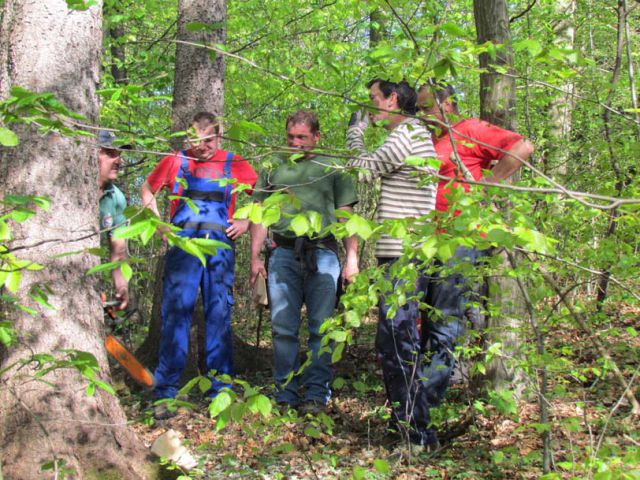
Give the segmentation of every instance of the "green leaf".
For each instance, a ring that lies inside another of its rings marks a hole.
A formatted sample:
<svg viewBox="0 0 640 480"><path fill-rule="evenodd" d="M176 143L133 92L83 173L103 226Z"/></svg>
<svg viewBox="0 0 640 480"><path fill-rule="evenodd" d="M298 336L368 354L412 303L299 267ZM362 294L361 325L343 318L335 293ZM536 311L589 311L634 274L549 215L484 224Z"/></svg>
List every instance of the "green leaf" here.
<svg viewBox="0 0 640 480"><path fill-rule="evenodd" d="M231 405L232 401L231 395L226 391L222 391L215 397L209 406L209 412L211 417L214 418L221 414L225 410Z"/></svg>
<svg viewBox="0 0 640 480"><path fill-rule="evenodd" d="M310 427L305 428L304 431L305 435L306 435L312 438L317 439L321 438L321 433L317 428L309 426Z"/></svg>
<svg viewBox="0 0 640 480"><path fill-rule="evenodd" d="M128 263L124 262L121 265L121 272L126 281L129 282L133 274L132 268L131 267Z"/></svg>
<svg viewBox="0 0 640 480"><path fill-rule="evenodd" d="M390 467L387 461L383 459L375 459L373 463L374 469L384 475L389 475L390 473Z"/></svg>
<svg viewBox="0 0 640 480"><path fill-rule="evenodd" d="M270 415L272 410L272 406L271 402L267 396L261 394L256 397L255 404L257 409L263 417L268 418Z"/></svg>
<svg viewBox="0 0 640 480"><path fill-rule="evenodd" d="M16 293L19 287L22 277L22 273L19 269L15 271L7 272L7 276L4 285L11 293Z"/></svg>
<svg viewBox="0 0 640 480"><path fill-rule="evenodd" d="M459 37L463 37L467 36L465 31L457 25L453 23L448 22L443 24L440 28L444 31L454 36Z"/></svg>
<svg viewBox="0 0 640 480"><path fill-rule="evenodd" d="M117 268L120 264L120 262L107 262L109 263L105 263L97 265L89 269L86 273L86 275L90 275L96 273L106 271L110 271Z"/></svg>
<svg viewBox="0 0 640 480"><path fill-rule="evenodd" d="M367 240L371 235L373 231L369 222L361 216L355 214L346 222L345 227L347 231L350 236L357 235L363 239L363 240Z"/></svg>
<svg viewBox="0 0 640 480"><path fill-rule="evenodd" d="M301 236L306 235L308 231L310 226L308 221L306 217L302 214L297 214L292 220L290 224L290 228L295 232L296 236Z"/></svg>
<svg viewBox="0 0 640 480"><path fill-rule="evenodd" d="M355 480L362 480L366 478L366 471L363 467L359 466L355 466L353 470L352 477Z"/></svg>
<svg viewBox="0 0 640 480"><path fill-rule="evenodd" d="M146 221L137 222L127 226L117 228L113 233L113 238L118 239L126 239L135 237L142 234L146 232L149 227L149 220L144 220Z"/></svg>
<svg viewBox="0 0 640 480"><path fill-rule="evenodd" d="M332 388L335 390L339 390L343 388L346 384L346 380L342 377L336 377L333 382L332 384Z"/></svg>
<svg viewBox="0 0 640 480"><path fill-rule="evenodd" d="M18 145L19 141L18 137L13 131L3 127L0 127L0 145L8 147L13 147Z"/></svg>
<svg viewBox="0 0 640 480"><path fill-rule="evenodd" d="M3 221L0 221L0 240L6 240L10 239L11 235L11 232L9 227L7 223Z"/></svg>

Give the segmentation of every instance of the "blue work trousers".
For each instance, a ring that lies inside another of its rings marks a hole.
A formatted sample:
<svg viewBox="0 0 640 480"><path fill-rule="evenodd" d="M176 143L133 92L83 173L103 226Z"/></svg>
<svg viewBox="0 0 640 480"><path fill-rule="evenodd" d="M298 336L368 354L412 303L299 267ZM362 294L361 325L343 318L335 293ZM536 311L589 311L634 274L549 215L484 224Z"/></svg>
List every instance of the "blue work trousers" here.
<svg viewBox="0 0 640 480"><path fill-rule="evenodd" d="M196 257L176 247L171 247L165 257L162 309L162 328L159 355L159 362L155 372L157 384L154 393L156 398L174 398L178 390L178 383L185 366L188 350L189 333L199 288L201 287L205 319L205 363L208 375L213 369L218 374L233 374L231 316L233 297L232 293L234 274L234 249L218 249L216 256L206 255L206 266ZM213 387L206 394L210 397L215 396L221 388L229 385L211 378Z"/></svg>
<svg viewBox="0 0 640 480"><path fill-rule="evenodd" d="M388 317L389 307L382 296L379 302L379 320L376 341L376 347L382 362L384 381L388 398L393 410L392 425L413 443L424 445L434 444L437 440L435 429L429 426L430 421L429 410L442 403L454 366L454 351L456 339L464 333L466 325L466 312L472 291L470 282L460 273L441 275L436 266L436 272L419 271L413 294L429 306L422 327L422 342L418 327L420 315L418 301L410 301L398 308L394 317ZM475 249L458 247L453 257L447 263L447 267L459 262L477 263L478 253ZM391 281L394 291L401 280L391 278L387 267L386 278ZM379 265L390 265L398 259L393 258L379 259ZM422 345L429 347L424 352Z"/></svg>
<svg viewBox="0 0 640 480"><path fill-rule="evenodd" d="M280 247L274 250L269 260L268 279L268 289L271 314L274 357L274 373L276 388L276 402L297 406L301 400L298 390L300 383L300 376L295 374L300 367L299 354L299 332L301 324L301 310L303 303L306 304L309 334L308 347L312 355L311 362L302 372L302 383L305 389L305 400L326 404L332 395L329 385L332 378L331 359L330 353L319 354L322 337L320 329L326 318L333 315L336 299L337 281L340 274L340 267L337 255L331 250L319 248L315 250L317 272L310 272L301 260L296 258L294 250L290 248Z"/></svg>

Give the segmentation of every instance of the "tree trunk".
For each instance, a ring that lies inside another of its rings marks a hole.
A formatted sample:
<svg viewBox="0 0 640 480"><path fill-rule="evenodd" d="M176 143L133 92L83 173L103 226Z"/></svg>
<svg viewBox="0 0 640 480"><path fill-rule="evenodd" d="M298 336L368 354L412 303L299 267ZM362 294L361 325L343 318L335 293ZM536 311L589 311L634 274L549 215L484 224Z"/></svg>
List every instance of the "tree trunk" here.
<svg viewBox="0 0 640 480"><path fill-rule="evenodd" d="M224 78L225 68L224 57L204 48L178 42L176 49L176 58L173 99L172 131L186 130L189 126L193 115L199 111L209 111L217 115L222 115L224 106ZM223 44L226 39L226 0L178 0L178 40L200 44ZM176 149L183 147L180 138L171 145Z"/></svg>
<svg viewBox="0 0 640 480"><path fill-rule="evenodd" d="M566 147L568 142L572 124L572 117L571 113L575 104L574 91L574 84L572 79L560 86L560 91L555 93L549 104L548 127L549 146L545 155L545 163L549 174L567 175L567 163L569 159L569 151ZM575 0L558 0L555 7L559 17L558 21L554 26L555 39L554 44L560 48L570 50L574 49L575 31L574 26Z"/></svg>
<svg viewBox="0 0 640 480"><path fill-rule="evenodd" d="M515 78L497 72L495 67L502 67L511 73L513 65L513 56L507 6L506 0L474 0L474 11L478 42L482 44L489 41L496 45L503 45L497 51L495 59L491 59L487 53L480 55L480 67L487 72L480 75L481 119L510 130L515 130L516 123L515 108ZM522 372L515 368L508 358L516 356L521 342L520 332L526 313L525 303L516 281L504 274L489 279L489 290L488 294L490 303L501 307L501 315L497 317L489 317L488 322L490 343L501 342L506 356L494 358L487 368L487 376L494 388L512 387L517 393L523 389ZM511 268L506 254L501 255L503 269L507 270Z"/></svg>
<svg viewBox="0 0 640 480"><path fill-rule="evenodd" d="M95 478L101 475L122 478L149 478L146 450L126 424L126 418L115 396L98 391L91 397L85 391L87 381L74 369L56 369L39 381L34 378L35 362L19 367L20 362L38 354L51 354L59 358L65 357L64 349L75 349L91 353L98 361L97 378L109 382L109 374L105 351L102 315L95 277L84 273L97 262L96 257L86 253L57 257L61 253L98 247L97 151L94 147L54 133L42 134L32 127L11 125L21 139L18 147L0 149L0 177L6 193L48 196L52 202L51 209L22 224L11 224L14 239L9 246L38 245L31 248L16 251L16 255L44 265L40 271L25 271L17 296L19 301L35 310L34 315L3 306L19 335L17 344L0 351L0 434L2 474L10 479L33 479L60 475L63 468L74 469L73 478ZM64 0L4 0L0 35L0 98L6 98L11 86L21 86L37 92L52 92L71 109L86 116L88 123L96 123L98 112L97 87L101 41L101 2L85 11L69 10ZM52 291L48 299L54 309L46 309L28 298L27 293L36 285L47 285ZM53 473L41 472L41 465L53 461Z"/></svg>
<svg viewBox="0 0 640 480"><path fill-rule="evenodd" d="M124 86L127 82L126 58L125 45L125 27L123 21L119 21L109 27L111 64L111 73L116 84ZM117 15L121 13L123 7L114 1L104 13L109 14Z"/></svg>
<svg viewBox="0 0 640 480"><path fill-rule="evenodd" d="M481 54L479 60L480 68L487 71L480 75L480 89L481 119L510 130L515 130L516 123L515 110L515 80L513 76L506 76L496 71L495 67L506 67L509 73L513 73L513 55L507 6L506 0L474 0L474 13L478 43L490 42L496 45L502 45L504 47L496 50L496 58L492 59L488 53Z"/></svg>

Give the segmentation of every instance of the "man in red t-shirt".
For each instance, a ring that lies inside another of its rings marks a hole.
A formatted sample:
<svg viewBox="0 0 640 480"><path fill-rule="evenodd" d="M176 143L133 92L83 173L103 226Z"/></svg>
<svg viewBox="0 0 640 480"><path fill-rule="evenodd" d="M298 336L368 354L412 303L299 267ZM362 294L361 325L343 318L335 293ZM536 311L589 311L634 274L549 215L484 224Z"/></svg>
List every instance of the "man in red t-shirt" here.
<svg viewBox="0 0 640 480"><path fill-rule="evenodd" d="M201 112L194 116L193 126L197 140L192 142L190 149L163 157L141 188L141 203L159 216L155 194L165 187L175 198L171 203L170 222L182 229L178 234L183 237L212 239L227 243L229 249L219 248L215 255L205 255L206 266L196 257L175 246L171 247L165 255L162 308L162 327L158 366L154 374L157 382L154 392L156 399L175 398L178 388L178 382L185 365L192 316L199 288L202 292L206 328L205 343L205 362L208 374L213 370L217 375L233 373L232 361L231 307L233 303L234 255L234 241L248 230L248 220L232 220L236 195L232 190L238 184L254 185L258 176L247 161L238 156L220 149L220 123L215 116L207 112ZM220 390L228 385L211 377L212 385L206 395L213 398ZM172 414L163 402L155 408L156 418L168 418Z"/></svg>
<svg viewBox="0 0 640 480"><path fill-rule="evenodd" d="M439 181L436 205L437 211L447 211L449 206L447 196L455 186L461 186L469 192L469 184L456 181L464 179L464 172L459 172L455 162L454 146L463 165L476 181L482 180L484 170L491 170L491 175L484 177L486 183L497 183L510 177L521 167L520 159L527 160L533 151L533 145L517 133L506 130L479 119L461 119L455 99L455 91L451 85L424 85L418 95L418 109L433 131L434 144L438 158L441 162L440 174L450 179ZM445 124L455 119L459 120L451 126L450 132L445 128Z"/></svg>
<svg viewBox="0 0 640 480"><path fill-rule="evenodd" d="M428 85L419 90L417 105L422 116L433 132L434 147L441 164L439 174L450 178L439 182L436 198L436 210L443 212L449 209L448 194L457 185L469 192L469 185L463 182L465 175L456 167L454 147L465 170L477 181L497 183L511 176L521 165L520 159L527 160L534 149L531 143L516 133L498 127L478 119L461 119L455 100L455 91L449 84ZM455 362L453 354L457 338L464 333L472 299L473 285L470 280L460 273L441 274L441 270L465 263L477 264L480 257L487 254L474 248L458 246L453 256L443 265L440 261L434 260L434 270L429 279L425 301L431 308L423 315L421 333L421 347L431 360L421 373L429 409L439 406L443 399L454 369ZM444 126L455 118L450 132ZM485 170L490 170L490 174L483 178Z"/></svg>

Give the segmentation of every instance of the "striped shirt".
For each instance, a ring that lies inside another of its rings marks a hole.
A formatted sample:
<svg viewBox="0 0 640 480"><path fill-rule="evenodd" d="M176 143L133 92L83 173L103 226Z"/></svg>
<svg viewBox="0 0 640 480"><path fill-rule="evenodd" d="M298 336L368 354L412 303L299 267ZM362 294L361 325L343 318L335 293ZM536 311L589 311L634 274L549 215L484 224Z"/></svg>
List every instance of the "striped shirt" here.
<svg viewBox="0 0 640 480"><path fill-rule="evenodd" d="M397 125L380 148L371 154L367 152L363 142L364 131L358 126L351 126L347 132L347 147L357 151L359 155L348 162L348 166L364 168L381 177L381 191L376 221L391 219L414 218L425 216L434 210L437 187L437 178L419 187L420 179L425 175L419 175L415 168L405 163L406 157L435 158L436 155L430 133L418 119L409 118ZM398 257L402 255L402 239L383 234L376 245L375 257ZM436 170L426 166L420 169L436 175Z"/></svg>

